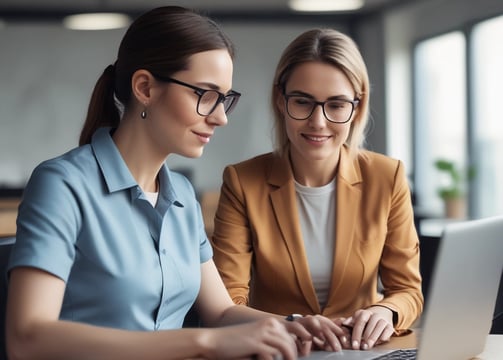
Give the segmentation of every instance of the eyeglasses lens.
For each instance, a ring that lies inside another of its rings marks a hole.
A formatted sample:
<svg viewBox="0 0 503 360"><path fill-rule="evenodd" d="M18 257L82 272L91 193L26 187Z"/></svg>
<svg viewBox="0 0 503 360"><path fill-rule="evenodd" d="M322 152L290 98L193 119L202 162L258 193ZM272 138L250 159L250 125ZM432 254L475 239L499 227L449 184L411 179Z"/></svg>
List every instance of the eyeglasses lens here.
<svg viewBox="0 0 503 360"><path fill-rule="evenodd" d="M200 114L204 115L208 115L213 111L216 106L219 99L219 93L215 91L205 91L203 95L200 98L198 106L198 110Z"/></svg>
<svg viewBox="0 0 503 360"><path fill-rule="evenodd" d="M237 103L238 98L239 100L239 95L232 93L223 97L222 97L218 91L209 90L204 92L204 94L200 98L198 106L198 112L202 115L208 115L212 113L221 101L223 104L225 113L228 114L231 112Z"/></svg>
<svg viewBox="0 0 503 360"><path fill-rule="evenodd" d="M318 103L309 98L297 96L291 96L287 98L287 109L290 116L295 119L300 120L304 120L311 116L316 106L322 104L324 113L328 120L332 122L341 123L347 122L351 117L354 107L352 102L341 100L330 100L323 103Z"/></svg>
<svg viewBox="0 0 503 360"><path fill-rule="evenodd" d="M226 96L223 102L224 106L224 111L225 109L226 114L229 114L235 107L238 101L239 97L239 95L234 94L230 94Z"/></svg>

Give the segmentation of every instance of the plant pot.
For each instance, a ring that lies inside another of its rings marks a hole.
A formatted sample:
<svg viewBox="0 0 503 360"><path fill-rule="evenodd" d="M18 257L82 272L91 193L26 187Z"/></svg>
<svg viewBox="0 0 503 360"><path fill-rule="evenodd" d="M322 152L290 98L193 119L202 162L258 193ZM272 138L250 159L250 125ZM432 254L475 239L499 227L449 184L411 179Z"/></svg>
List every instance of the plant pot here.
<svg viewBox="0 0 503 360"><path fill-rule="evenodd" d="M454 198L444 199L445 213L445 218L456 219L465 219L467 216L467 203L466 198L463 197L459 198Z"/></svg>

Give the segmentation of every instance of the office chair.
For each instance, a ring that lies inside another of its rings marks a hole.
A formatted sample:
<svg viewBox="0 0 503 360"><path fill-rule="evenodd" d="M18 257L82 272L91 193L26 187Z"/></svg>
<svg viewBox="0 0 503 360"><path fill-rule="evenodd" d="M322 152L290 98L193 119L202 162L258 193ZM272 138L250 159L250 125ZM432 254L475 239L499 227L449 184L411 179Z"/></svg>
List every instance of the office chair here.
<svg viewBox="0 0 503 360"><path fill-rule="evenodd" d="M9 237L5 238L0 238L0 360L7 360L5 338L5 320L6 312L7 290L7 275L6 270L9 257L12 246L15 241L15 237Z"/></svg>

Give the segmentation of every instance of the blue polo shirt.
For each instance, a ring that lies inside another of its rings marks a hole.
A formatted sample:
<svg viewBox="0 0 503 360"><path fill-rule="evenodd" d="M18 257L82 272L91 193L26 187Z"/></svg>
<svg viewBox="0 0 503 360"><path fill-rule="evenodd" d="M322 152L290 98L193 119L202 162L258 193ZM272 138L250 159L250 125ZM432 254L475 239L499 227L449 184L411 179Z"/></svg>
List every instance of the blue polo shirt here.
<svg viewBox="0 0 503 360"><path fill-rule="evenodd" d="M94 134L91 144L78 147L59 157L41 163L34 171L24 191L17 221L16 243L11 254L9 269L20 266L28 266L42 269L64 280L67 284L60 319L110 327L135 330L151 330L181 328L185 316L198 294L200 286L200 264L212 258L212 249L206 236L200 208L190 182L183 175L170 171L165 164L159 172L160 190L157 206L153 208L129 171L110 135L111 128L101 128Z"/></svg>

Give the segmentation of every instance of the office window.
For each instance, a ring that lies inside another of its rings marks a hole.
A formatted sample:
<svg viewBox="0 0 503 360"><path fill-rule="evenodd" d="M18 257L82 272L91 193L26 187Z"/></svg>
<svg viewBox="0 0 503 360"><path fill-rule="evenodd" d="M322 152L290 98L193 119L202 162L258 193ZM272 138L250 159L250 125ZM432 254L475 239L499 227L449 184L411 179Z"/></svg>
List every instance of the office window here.
<svg viewBox="0 0 503 360"><path fill-rule="evenodd" d="M474 186L473 209L475 217L485 217L503 213L503 111L501 107L503 96L502 90L503 82L503 16L482 22L474 27L472 37L471 55L473 67L472 71L473 127L472 137L473 147L472 156L476 171Z"/></svg>
<svg viewBox="0 0 503 360"><path fill-rule="evenodd" d="M414 190L418 207L431 214L443 216L443 204L437 193L437 188L448 180L434 167L435 160L442 158L451 160L463 168L466 163L467 142L466 109L466 70L465 51L466 45L465 38L462 32L454 32L425 40L417 44L414 50L414 182Z"/></svg>

